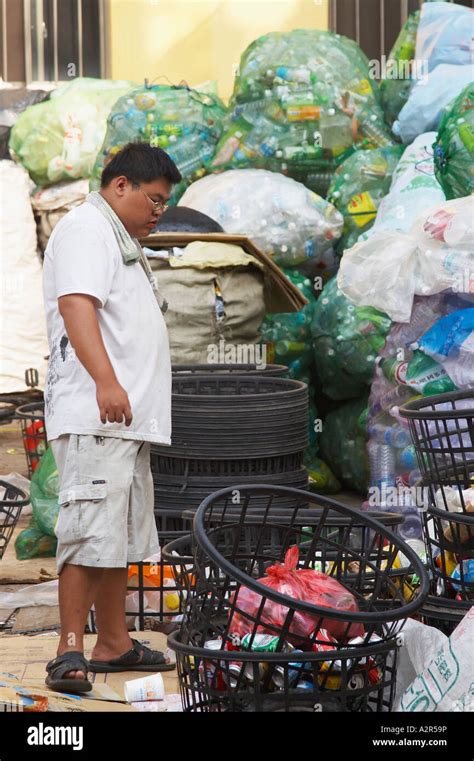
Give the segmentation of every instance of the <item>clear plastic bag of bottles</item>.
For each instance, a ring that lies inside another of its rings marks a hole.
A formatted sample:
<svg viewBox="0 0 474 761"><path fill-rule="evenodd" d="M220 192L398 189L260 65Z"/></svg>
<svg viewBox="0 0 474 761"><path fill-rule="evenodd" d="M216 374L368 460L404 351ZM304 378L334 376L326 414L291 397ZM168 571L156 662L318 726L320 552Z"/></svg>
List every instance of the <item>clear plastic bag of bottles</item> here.
<svg viewBox="0 0 474 761"><path fill-rule="evenodd" d="M461 93L446 109L440 123L438 134L434 147L435 168L436 176L449 200L471 195L474 191L474 82L471 82Z"/></svg>
<svg viewBox="0 0 474 761"><path fill-rule="evenodd" d="M299 312L267 314L261 326L261 339L267 346L268 362L286 365L289 369L289 378L305 380L309 369L313 363L311 328L316 301L310 280L297 272L285 269L284 273L309 301Z"/></svg>
<svg viewBox="0 0 474 761"><path fill-rule="evenodd" d="M337 245L337 252L341 257L345 249L355 244L361 234L371 228L374 223L381 199L389 192L393 173L403 153L403 147L398 145L366 151L358 151L343 162L337 169L328 192L328 200L340 211L344 218L344 227L343 234Z"/></svg>
<svg viewBox="0 0 474 761"><path fill-rule="evenodd" d="M177 165L183 179L173 190L172 203L176 202L189 184L206 173L206 165L212 157L217 143L222 133L222 121L226 110L224 105L216 95L202 92L183 86L155 85L157 86L135 88L117 101L108 119L105 139L93 170L91 189L98 189L103 166L127 143L141 141L163 148Z"/></svg>
<svg viewBox="0 0 474 761"><path fill-rule="evenodd" d="M38 185L45 186L65 180L87 178L91 175L95 160L105 136L107 116L115 102L133 83L124 83L123 88L117 88L111 81L110 88L104 88L103 80L98 80L101 84L97 87L91 85L83 89L78 84L70 90L66 89L62 95L29 107L18 118L11 131L9 145L15 159L22 163L32 178Z"/></svg>
<svg viewBox="0 0 474 761"><path fill-rule="evenodd" d="M317 262L321 269L331 266L334 258L333 247L342 233L343 217L333 206L300 183L274 172L254 169L228 171L221 174L209 175L194 183L182 196L180 204L197 210L209 216L221 225L227 233L244 234L249 237L280 266L293 267L310 260Z"/></svg>
<svg viewBox="0 0 474 761"><path fill-rule="evenodd" d="M385 125L376 82L370 75L368 59L354 41L331 32L308 29L299 29L291 32L274 32L258 38L243 53L235 82L225 129L211 164L217 170L252 167L269 169L292 177L321 195L325 195L336 166L358 147L376 148L394 143Z"/></svg>
<svg viewBox="0 0 474 761"><path fill-rule="evenodd" d="M323 421L322 432L320 438L320 452L322 457L342 484L358 492L365 494L369 483L369 464L367 450L367 423L366 419L367 405L367 394L360 398L346 403L331 412L329 412Z"/></svg>
<svg viewBox="0 0 474 761"><path fill-rule="evenodd" d="M417 494L416 489L421 475L406 420L399 415L399 407L408 401L420 396L429 396L454 390L458 388L446 370L449 369L456 378L456 360L452 358L453 364L440 363L420 349L431 346L430 338L443 330L447 341L453 322L457 322L464 312L469 315L474 300L472 296L447 291L433 296L415 298L409 323L394 323L378 360L369 398L368 426L371 469L371 486L374 491L373 505L389 510L394 509L406 513L407 517L402 532L406 538L416 538L422 529L416 511L422 500L422 495ZM467 386L472 385L472 361L467 360L468 375L461 373ZM459 355L459 363L465 362L465 357Z"/></svg>
<svg viewBox="0 0 474 761"><path fill-rule="evenodd" d="M420 11L416 11L408 17L399 34L389 54L386 70L383 75L380 85L380 94L386 122L391 125L397 118L408 99L413 82L411 77L411 73L416 50L416 36L420 18Z"/></svg>
<svg viewBox="0 0 474 761"><path fill-rule="evenodd" d="M333 278L324 288L314 308L314 315L311 328L313 339L315 363L317 375L324 393L333 399L345 399L360 396L371 383L376 359L384 345L386 336L392 324L390 318L383 313L371 307L356 306L350 302L338 288L337 279Z"/></svg>

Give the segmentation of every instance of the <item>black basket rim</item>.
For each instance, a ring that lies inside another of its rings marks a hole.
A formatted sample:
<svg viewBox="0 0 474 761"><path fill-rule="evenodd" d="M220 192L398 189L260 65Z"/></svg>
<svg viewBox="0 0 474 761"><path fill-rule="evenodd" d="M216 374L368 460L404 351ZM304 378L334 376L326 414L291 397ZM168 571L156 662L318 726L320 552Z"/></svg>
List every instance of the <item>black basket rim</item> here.
<svg viewBox="0 0 474 761"><path fill-rule="evenodd" d="M460 621L464 616L470 610L474 603L466 600L462 601L458 601L447 598L439 597L432 595L428 595L420 611L421 614L426 613L433 614L432 618L438 613L442 619L444 613L449 615L458 617Z"/></svg>
<svg viewBox="0 0 474 761"><path fill-rule="evenodd" d="M464 525L472 525L474 528L474 513L464 512L451 512L447 510L441 509L435 506L430 506L425 512L429 515L439 518L449 523L458 523Z"/></svg>
<svg viewBox="0 0 474 761"><path fill-rule="evenodd" d="M13 490L20 496L20 500L8 500L0 499L0 506L11 507L21 507L25 506L30 502L30 498L28 494L22 489L6 481L0 480L0 487L4 487L6 489Z"/></svg>
<svg viewBox="0 0 474 761"><path fill-rule="evenodd" d="M173 551L177 551L181 549L183 545L192 545L193 538L191 533L187 533L186 535L178 537L169 542L161 548L161 556L164 561L169 564L190 565L195 561L193 555L182 555L176 556L171 554Z"/></svg>
<svg viewBox="0 0 474 761"><path fill-rule="evenodd" d="M40 402L36 403L30 403L20 406L16 408L16 415L21 418L28 419L40 419L44 420L44 402ZM34 414L36 412L39 414Z"/></svg>
<svg viewBox="0 0 474 761"><path fill-rule="evenodd" d="M281 396L285 396L297 394L307 389L307 384L302 381L292 379L269 376L261 376L239 375L229 374L227 381L230 379L236 382L249 382L249 380L261 381L267 383L271 382L282 388L268 393L271 399L275 399ZM228 394L198 394L200 393L186 394L172 390L172 397L190 400L194 398L202 400L210 400L218 403L222 400L230 400L234 402L239 396ZM214 375L199 375L194 378L200 382L211 381L215 382L224 376ZM239 397L244 401L262 400L265 394L244 394ZM190 375L188 380L194 376ZM176 379L180 376L177 374Z"/></svg>
<svg viewBox="0 0 474 761"><path fill-rule="evenodd" d="M411 567L420 580L417 597L408 602L404 601L401 607L388 611L338 611L332 608L317 606L308 602L294 599L270 589L234 566L217 551L207 536L204 526L204 515L211 504L235 490L235 487L222 489L209 495L200 505L194 518L193 525L194 535L197 543L218 566L233 579L258 594L290 609L294 609L322 617L327 617L357 623L383 622L387 620L395 620L404 619L420 608L429 591L429 581L425 567L416 552L393 532L374 519L327 497L326 501L337 510L351 517L361 517L366 525L384 536L409 559ZM312 500L316 497L313 493L288 487L275 486L262 484L257 486L243 484L239 486L240 491L259 492L270 492L276 494L290 494Z"/></svg>
<svg viewBox="0 0 474 761"><path fill-rule="evenodd" d="M258 520L263 514L267 515L269 526L273 521L270 519L286 519L294 516L294 508L288 507L281 507L275 506L269 511L264 507L249 507L246 514L250 518L254 518L258 526ZM403 514L398 513L393 513L380 511L368 511L369 517L380 516L374 518L384 525L386 521L390 526L391 524L400 525L404 520ZM304 526L306 525L310 526L315 524L315 520L320 518L321 512L326 508L322 507L315 507L305 508L305 515L301 514L297 516L298 525ZM329 515L327 518L327 525L331 527L343 526L347 524L347 519L341 516L333 516ZM182 518L186 520L190 520L194 518L198 508L195 509L187 508L183 510ZM239 507L235 506L230 506L225 510L229 516L237 516L239 513ZM219 508L216 508L216 513L219 514ZM237 489L234 485L231 489ZM316 494L315 497L321 496Z"/></svg>
<svg viewBox="0 0 474 761"><path fill-rule="evenodd" d="M287 373L289 368L285 365L270 363L266 365L260 372L255 363L245 363L225 364L217 363L213 364L209 363L207 364L203 363L201 364L172 364L172 373L177 375L182 373L191 375L196 374L209 374L216 371L233 375L237 374L239 371L252 373L252 375L265 374L269 375L268 369L272 372Z"/></svg>
<svg viewBox="0 0 474 761"><path fill-rule="evenodd" d="M228 650L214 650L206 648L199 648L191 644L183 644L179 638L181 631L177 630L168 635L167 644L172 650L187 655L191 655L209 660L248 662L288 663L297 662L315 662L367 656L367 657L392 650L399 632L394 633L392 637L386 637L379 641L369 642L366 646L358 644L350 648L343 646L338 649L319 651L303 651L299 653L289 652L260 652L241 650L236 651Z"/></svg>
<svg viewBox="0 0 474 761"><path fill-rule="evenodd" d="M452 392L419 398L404 404L399 407L399 412L402 417L415 420L436 419L448 419L470 417L474 417L474 408L443 410L436 410L428 409L433 405L457 401L468 398L474 398L474 385L461 391Z"/></svg>

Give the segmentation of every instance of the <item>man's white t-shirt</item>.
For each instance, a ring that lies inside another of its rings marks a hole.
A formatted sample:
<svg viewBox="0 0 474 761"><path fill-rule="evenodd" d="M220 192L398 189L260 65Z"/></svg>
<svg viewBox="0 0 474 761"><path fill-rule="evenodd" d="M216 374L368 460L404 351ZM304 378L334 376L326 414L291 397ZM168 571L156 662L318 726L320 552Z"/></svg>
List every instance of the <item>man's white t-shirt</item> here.
<svg viewBox="0 0 474 761"><path fill-rule="evenodd" d="M125 264L111 225L96 207L86 202L65 215L54 229L45 252L43 275L43 284L50 355L45 387L45 420L48 438L52 440L69 433L108 436L167 444L171 444L171 367L167 327L150 283L140 263ZM129 428L123 423L101 423L96 396L96 385L72 349L58 306L59 296L73 293L93 295L98 303L97 316L103 340L117 378L129 397L133 418Z"/></svg>

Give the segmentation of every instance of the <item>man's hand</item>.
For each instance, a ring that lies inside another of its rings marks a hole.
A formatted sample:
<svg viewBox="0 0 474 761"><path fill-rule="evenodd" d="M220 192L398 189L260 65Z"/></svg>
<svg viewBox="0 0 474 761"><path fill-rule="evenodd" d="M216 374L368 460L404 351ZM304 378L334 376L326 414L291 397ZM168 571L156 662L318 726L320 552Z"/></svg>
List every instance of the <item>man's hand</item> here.
<svg viewBox="0 0 474 761"><path fill-rule="evenodd" d="M122 423L125 419L125 425L130 426L132 419L132 414L130 404L127 393L117 381L106 383L97 383L97 391L96 396L99 408L101 421L104 425L106 422L115 423L113 422Z"/></svg>

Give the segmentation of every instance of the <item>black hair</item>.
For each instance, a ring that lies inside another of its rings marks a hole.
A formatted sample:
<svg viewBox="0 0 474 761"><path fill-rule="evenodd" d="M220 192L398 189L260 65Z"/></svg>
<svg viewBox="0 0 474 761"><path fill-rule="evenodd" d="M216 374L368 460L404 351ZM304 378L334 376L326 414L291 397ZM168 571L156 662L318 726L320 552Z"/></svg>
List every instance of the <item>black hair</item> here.
<svg viewBox="0 0 474 761"><path fill-rule="evenodd" d="M115 177L126 176L133 184L148 183L163 177L173 184L180 182L182 177L176 165L169 155L159 147L155 147L143 142L130 142L123 147L109 162L104 168L101 177L101 187L106 187Z"/></svg>

